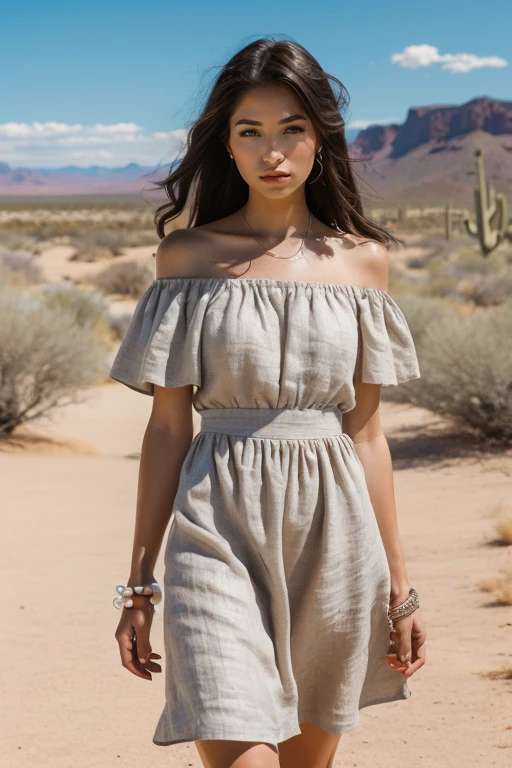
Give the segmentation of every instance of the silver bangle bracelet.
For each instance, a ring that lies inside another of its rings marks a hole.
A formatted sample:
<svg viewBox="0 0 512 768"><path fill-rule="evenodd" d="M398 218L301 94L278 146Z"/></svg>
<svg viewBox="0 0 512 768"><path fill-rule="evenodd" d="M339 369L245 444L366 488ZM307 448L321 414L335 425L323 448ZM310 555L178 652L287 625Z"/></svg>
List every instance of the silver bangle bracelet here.
<svg viewBox="0 0 512 768"><path fill-rule="evenodd" d="M157 582L150 583L152 584L130 587L119 585L115 588L119 596L113 599L113 605L120 610L123 608L131 608L133 605L133 595L149 596L150 602L155 605L159 604L162 599L162 592Z"/></svg>
<svg viewBox="0 0 512 768"><path fill-rule="evenodd" d="M418 593L412 586L409 591L409 595L407 599L400 604L388 610L388 620L390 628L390 632L393 634L397 632L396 628L394 626L394 622L396 622L412 613L420 607Z"/></svg>

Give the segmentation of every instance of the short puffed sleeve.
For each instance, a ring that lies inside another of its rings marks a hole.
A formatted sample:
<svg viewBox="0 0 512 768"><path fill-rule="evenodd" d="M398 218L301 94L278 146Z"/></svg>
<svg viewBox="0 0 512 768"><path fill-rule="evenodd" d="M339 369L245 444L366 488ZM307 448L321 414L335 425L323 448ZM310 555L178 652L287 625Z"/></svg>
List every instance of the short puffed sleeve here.
<svg viewBox="0 0 512 768"><path fill-rule="evenodd" d="M384 386L397 385L403 382L421 377L415 344L411 332L404 314L394 299L386 291L373 289L361 292L357 297L359 329L358 377L362 382L380 384Z"/></svg>
<svg viewBox="0 0 512 768"><path fill-rule="evenodd" d="M201 386L201 340L204 315L208 299L207 295L197 290L197 283L177 278L159 278L154 280L137 303L125 336L111 366L109 377L143 394L154 395L154 384L166 387L178 387L188 385Z"/></svg>

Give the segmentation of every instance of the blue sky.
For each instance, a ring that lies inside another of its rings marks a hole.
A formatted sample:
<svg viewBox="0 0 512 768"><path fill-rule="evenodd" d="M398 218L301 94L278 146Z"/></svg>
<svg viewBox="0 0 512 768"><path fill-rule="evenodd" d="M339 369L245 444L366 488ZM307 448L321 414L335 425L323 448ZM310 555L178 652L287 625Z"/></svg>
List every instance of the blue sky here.
<svg viewBox="0 0 512 768"><path fill-rule="evenodd" d="M87 2L19 1L2 4L0 12L2 92L0 103L0 160L13 166L42 167L105 165L110 167L135 162L153 166L171 161L199 107L209 79L208 67L223 65L236 51L258 37L270 34L289 37L305 46L327 71L337 76L349 91L350 106L345 118L349 128L360 128L372 123L404 122L409 107L436 104L461 104L480 95L512 100L512 3L508 0L492 0L492 14L484 15L482 3L475 0L432 1L422 4L392 0L389 4L370 0L359 6L338 1L278 3L274 0L251 2L188 0L181 3L158 0L91 0Z"/></svg>

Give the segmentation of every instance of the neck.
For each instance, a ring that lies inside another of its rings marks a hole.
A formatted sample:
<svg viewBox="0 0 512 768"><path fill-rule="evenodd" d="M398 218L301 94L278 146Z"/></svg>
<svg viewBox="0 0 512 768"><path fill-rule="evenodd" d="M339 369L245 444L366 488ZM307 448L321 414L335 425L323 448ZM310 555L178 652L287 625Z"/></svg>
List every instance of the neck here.
<svg viewBox="0 0 512 768"><path fill-rule="evenodd" d="M250 195L247 203L241 210L243 215L258 237L283 240L297 232L306 233L310 213L303 196L300 200L294 200L290 197L282 200L270 200L261 196Z"/></svg>

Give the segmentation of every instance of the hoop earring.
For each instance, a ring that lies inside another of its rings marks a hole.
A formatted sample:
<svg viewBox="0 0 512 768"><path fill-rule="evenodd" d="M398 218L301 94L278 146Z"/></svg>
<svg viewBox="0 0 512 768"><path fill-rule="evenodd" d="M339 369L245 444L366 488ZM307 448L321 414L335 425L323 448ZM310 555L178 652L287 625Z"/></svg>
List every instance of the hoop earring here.
<svg viewBox="0 0 512 768"><path fill-rule="evenodd" d="M310 183L315 183L319 179L323 172L323 166L321 160L321 151L318 152L318 157L315 156L315 162L317 159L320 165L320 171L316 178L314 180L310 180Z"/></svg>

